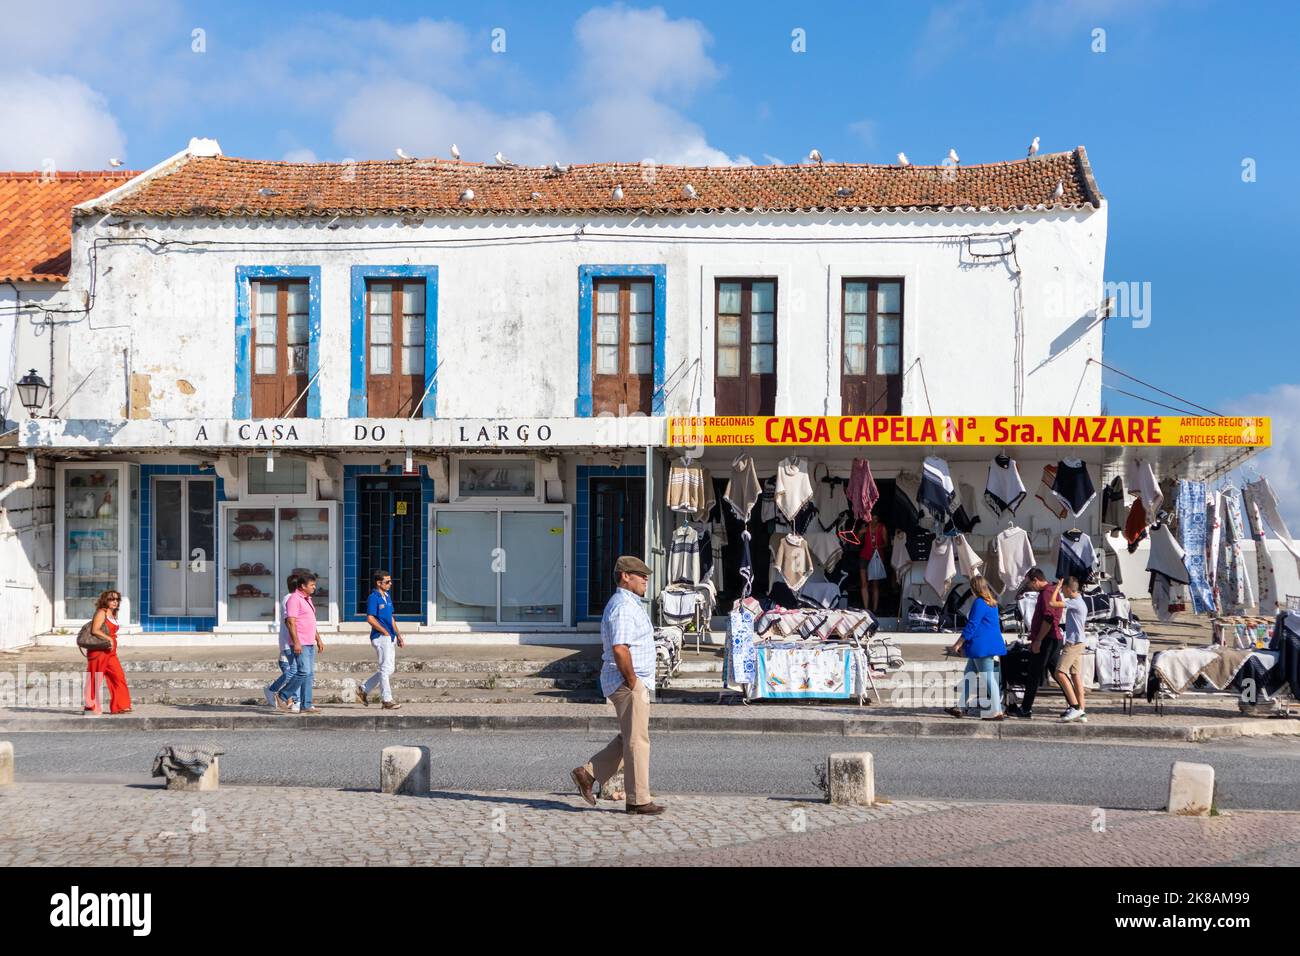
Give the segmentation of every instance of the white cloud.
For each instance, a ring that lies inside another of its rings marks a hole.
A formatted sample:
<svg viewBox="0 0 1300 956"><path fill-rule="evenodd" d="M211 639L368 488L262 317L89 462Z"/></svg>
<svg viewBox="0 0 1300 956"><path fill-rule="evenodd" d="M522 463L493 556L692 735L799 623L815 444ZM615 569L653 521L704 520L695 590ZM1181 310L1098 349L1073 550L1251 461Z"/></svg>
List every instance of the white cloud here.
<svg viewBox="0 0 1300 956"><path fill-rule="evenodd" d="M1300 426L1296 414L1300 406L1300 384L1279 384L1265 392L1247 396L1228 405L1229 414L1271 416L1272 446L1254 458L1251 463L1261 474L1267 476L1279 499L1283 517L1293 534L1300 533Z"/></svg>
<svg viewBox="0 0 1300 956"><path fill-rule="evenodd" d="M544 112L515 115L497 113L477 103L453 100L445 94L416 83L396 80L365 84L344 102L334 126L335 138L343 149L356 156L391 158L393 149L400 147L410 155L447 157L450 144L456 141L466 159L487 159L499 150L513 161L530 164L544 164L568 155L564 135L554 117Z"/></svg>
<svg viewBox="0 0 1300 956"><path fill-rule="evenodd" d="M750 164L747 156L732 157L709 144L703 130L675 110L647 96L624 95L598 98L578 112L574 119L576 151L586 161L609 159L628 161L652 159L659 163L690 165L715 165Z"/></svg>
<svg viewBox="0 0 1300 956"><path fill-rule="evenodd" d="M52 76L25 72L0 77L0 128L9 132L0 141L0 168L69 170L107 168L109 157L124 157L126 139L103 97L80 80L67 76Z"/></svg>
<svg viewBox="0 0 1300 956"><path fill-rule="evenodd" d="M688 95L719 78L721 71L705 51L713 39L699 21L688 19L671 20L662 8L630 9L620 5L591 9L580 18L574 29L581 50L582 76L588 89L606 93L652 95Z"/></svg>
<svg viewBox="0 0 1300 956"><path fill-rule="evenodd" d="M313 150L304 148L290 150L282 156L282 161L293 163L314 163L319 161L317 155Z"/></svg>

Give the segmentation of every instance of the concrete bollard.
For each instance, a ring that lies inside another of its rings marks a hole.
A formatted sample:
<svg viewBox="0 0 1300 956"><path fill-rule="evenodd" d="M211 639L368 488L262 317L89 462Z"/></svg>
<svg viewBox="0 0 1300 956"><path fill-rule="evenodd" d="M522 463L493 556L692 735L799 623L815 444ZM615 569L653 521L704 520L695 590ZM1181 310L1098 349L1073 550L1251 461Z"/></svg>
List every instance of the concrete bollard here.
<svg viewBox="0 0 1300 956"><path fill-rule="evenodd" d="M11 786L14 782L15 763L13 745L8 741L0 741L0 787Z"/></svg>
<svg viewBox="0 0 1300 956"><path fill-rule="evenodd" d="M1178 761L1173 764L1171 772L1167 812L1174 815L1195 816L1209 816L1213 805L1215 772L1213 766L1206 764Z"/></svg>
<svg viewBox="0 0 1300 956"><path fill-rule="evenodd" d="M831 804L872 806L875 802L874 769L873 755L869 752L835 753L827 757L827 773L828 797Z"/></svg>
<svg viewBox="0 0 1300 956"><path fill-rule="evenodd" d="M219 757L214 757L202 775L196 775L185 773L176 774L167 780L166 789L171 790L194 791L214 791L219 789Z"/></svg>
<svg viewBox="0 0 1300 956"><path fill-rule="evenodd" d="M427 795L431 788L431 757L428 747L402 746L384 747L381 758L380 789L382 793L409 795Z"/></svg>

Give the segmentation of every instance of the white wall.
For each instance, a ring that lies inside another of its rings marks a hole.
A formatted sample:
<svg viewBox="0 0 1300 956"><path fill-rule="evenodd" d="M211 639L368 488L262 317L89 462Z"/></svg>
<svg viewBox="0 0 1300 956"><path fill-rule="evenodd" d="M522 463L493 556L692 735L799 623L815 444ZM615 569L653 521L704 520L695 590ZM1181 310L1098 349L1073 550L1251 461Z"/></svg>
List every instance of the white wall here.
<svg viewBox="0 0 1300 956"><path fill-rule="evenodd" d="M48 630L52 623L53 559L53 465L46 459L38 464L37 482L30 488L13 491L0 506L0 648L19 646L30 642L34 635ZM0 488L26 476L25 455L12 451L0 452Z"/></svg>
<svg viewBox="0 0 1300 956"><path fill-rule="evenodd" d="M875 218L863 216L707 216L585 223L587 232L616 232L636 239L541 239L583 225L573 220L456 218L409 226L392 219L340 225L218 220L137 222L123 229L85 221L74 232L73 299L90 284L85 245L96 236L150 236L158 239L286 242L284 249L101 244L92 312L60 326L56 338L56 402L93 371L62 417L106 420L122 416L125 406L124 350L130 347L130 370L147 378L148 411L138 401L134 412L156 418L229 417L234 389L235 266L239 265L318 265L322 268L321 416L348 416L351 265L437 264L440 269L438 417L573 416L577 393L579 264L660 263L667 265L666 374L682 380L667 396L668 414L713 412L713 280L719 276L775 276L778 280L778 415L839 413L840 280L844 275L905 278L904 369L919 355L935 414L1012 414L1016 286L1011 259L974 260L961 240L904 238L1018 230L1017 257L1023 282L1025 414L1096 414L1100 409L1100 369L1085 362L1101 356L1101 327L1088 317L1102 295L1106 208L1097 211ZM914 368L905 380L904 414L928 414L921 376ZM326 251L295 250L304 242L325 244ZM476 243L507 236L523 241ZM991 252L996 246L986 241L974 251Z"/></svg>
<svg viewBox="0 0 1300 956"><path fill-rule="evenodd" d="M48 329L44 326L45 314L37 310L23 308L35 302L51 307L62 307L63 283L0 283L0 387L7 389L5 399L7 408L0 409L10 422L27 417L14 388L15 383L33 367L49 381L50 358Z"/></svg>

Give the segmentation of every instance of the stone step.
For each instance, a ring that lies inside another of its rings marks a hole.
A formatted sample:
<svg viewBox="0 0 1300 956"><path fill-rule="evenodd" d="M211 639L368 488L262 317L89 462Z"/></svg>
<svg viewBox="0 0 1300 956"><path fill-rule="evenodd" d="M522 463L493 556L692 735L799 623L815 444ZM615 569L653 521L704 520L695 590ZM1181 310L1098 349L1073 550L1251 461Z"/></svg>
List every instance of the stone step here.
<svg viewBox="0 0 1300 956"><path fill-rule="evenodd" d="M586 659L551 661L507 660L404 659L396 660L396 673L494 673L519 676L596 677L601 667L599 659ZM278 665L273 657L260 660L152 660L126 659L121 662L127 675L250 672L278 672ZM374 657L361 660L342 660L323 655L317 658L317 674L356 674L367 675L375 671ZM45 673L84 669L84 665L72 660L20 661L29 673Z"/></svg>
<svg viewBox="0 0 1300 956"><path fill-rule="evenodd" d="M409 689L399 686L394 689L396 698L402 702L421 703L509 704L514 703L604 703L597 690L562 690L544 691L520 689ZM255 695L238 690L180 689L151 688L138 690L132 686L131 691L133 704L170 704L186 706L206 705L213 706L246 706L270 712L260 689ZM351 698L343 700L338 688L322 688L318 684L313 693L314 702L326 704L355 703Z"/></svg>

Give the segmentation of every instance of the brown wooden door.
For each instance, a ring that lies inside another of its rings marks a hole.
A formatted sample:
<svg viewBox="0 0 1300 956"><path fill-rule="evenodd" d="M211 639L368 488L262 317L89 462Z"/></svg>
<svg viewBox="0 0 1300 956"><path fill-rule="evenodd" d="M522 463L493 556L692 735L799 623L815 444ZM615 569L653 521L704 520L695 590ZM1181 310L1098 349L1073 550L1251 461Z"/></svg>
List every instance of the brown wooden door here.
<svg viewBox="0 0 1300 956"><path fill-rule="evenodd" d="M653 411L654 373L653 361L654 343L653 282L625 279L621 280L597 280L594 285L592 327L592 379L593 413L627 414L638 412L649 415Z"/></svg>
<svg viewBox="0 0 1300 956"><path fill-rule="evenodd" d="M308 283L304 281L259 282L255 283L253 294L256 306L252 339L252 413L254 418L306 417L309 351L309 326Z"/></svg>
<svg viewBox="0 0 1300 956"><path fill-rule="evenodd" d="M750 280L726 279L717 281L715 293L716 330L715 335L715 415L774 415L777 384L776 365L776 280Z"/></svg>
<svg viewBox="0 0 1300 956"><path fill-rule="evenodd" d="M901 280L871 280L845 279L842 291L842 415L901 415L902 385L902 330L903 288Z"/></svg>
<svg viewBox="0 0 1300 956"><path fill-rule="evenodd" d="M375 280L368 283L366 309L366 381L368 414L372 417L410 417L420 402L425 390L425 288L423 280L405 282Z"/></svg>

